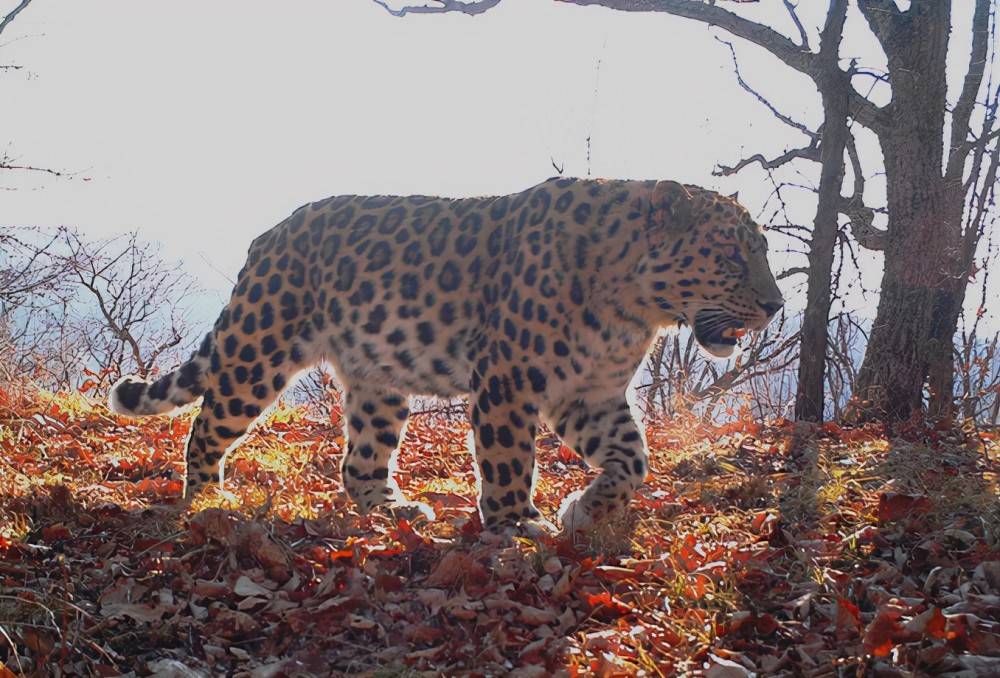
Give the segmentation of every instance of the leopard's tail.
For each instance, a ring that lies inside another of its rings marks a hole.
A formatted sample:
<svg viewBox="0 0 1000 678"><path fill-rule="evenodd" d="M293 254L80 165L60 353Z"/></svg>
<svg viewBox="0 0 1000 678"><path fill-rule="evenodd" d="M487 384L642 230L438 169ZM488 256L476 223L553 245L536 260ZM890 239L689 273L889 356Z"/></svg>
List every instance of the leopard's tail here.
<svg viewBox="0 0 1000 678"><path fill-rule="evenodd" d="M115 383L110 392L109 407L113 412L133 416L143 416L167 413L193 402L205 392L205 377L209 370L213 346L213 333L210 332L190 359L172 371L152 381L135 376L125 376Z"/></svg>

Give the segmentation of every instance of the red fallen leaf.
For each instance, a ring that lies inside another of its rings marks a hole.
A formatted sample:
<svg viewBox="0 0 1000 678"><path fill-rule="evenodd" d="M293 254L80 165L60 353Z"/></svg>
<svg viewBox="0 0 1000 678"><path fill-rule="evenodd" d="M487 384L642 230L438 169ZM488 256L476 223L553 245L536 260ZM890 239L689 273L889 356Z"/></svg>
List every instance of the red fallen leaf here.
<svg viewBox="0 0 1000 678"><path fill-rule="evenodd" d="M602 609L618 615L623 615L633 613L633 608L616 598L612 596L610 592L605 591L599 594L587 594L586 599L587 603L595 610Z"/></svg>
<svg viewBox="0 0 1000 678"><path fill-rule="evenodd" d="M226 598L232 591L230 586L220 581L197 580L192 589L192 593L204 598L215 599L219 599Z"/></svg>
<svg viewBox="0 0 1000 678"><path fill-rule="evenodd" d="M38 629L29 627L25 627L20 630L19 634L21 638L21 642L35 653L43 657L47 657L53 651L55 644L55 640L50 632L46 629Z"/></svg>
<svg viewBox="0 0 1000 678"><path fill-rule="evenodd" d="M349 562L354 558L354 549L341 549L328 552L327 554L331 561L341 560L345 560Z"/></svg>
<svg viewBox="0 0 1000 678"><path fill-rule="evenodd" d="M552 624L558 619L558 615L553 611L549 609L544 609L526 605L520 608L518 615L518 620L531 626L538 626Z"/></svg>
<svg viewBox="0 0 1000 678"><path fill-rule="evenodd" d="M269 578L279 583L283 583L291 579L291 565L289 555L284 547L276 541L264 527L255 521L242 526L239 536L239 550L254 557L264 569Z"/></svg>
<svg viewBox="0 0 1000 678"><path fill-rule="evenodd" d="M639 574L635 569L606 565L600 565L594 568L594 572L597 577L603 581L618 582L633 579Z"/></svg>
<svg viewBox="0 0 1000 678"><path fill-rule="evenodd" d="M896 643L904 634L904 630L899 621L903 613L903 609L893 606L883 606L866 629L863 641L863 645L866 651L876 657L884 657L889 655Z"/></svg>
<svg viewBox="0 0 1000 678"><path fill-rule="evenodd" d="M733 614L725 625L720 625L719 634L732 634L741 631L755 632L760 636L768 636L772 634L779 628L779 624L773 616L767 613L759 615L751 611L741 611Z"/></svg>
<svg viewBox="0 0 1000 678"><path fill-rule="evenodd" d="M879 522L890 522L910 516L924 515L930 513L933 507L932 503L928 497L921 495L909 495L891 492L880 494L877 514Z"/></svg>
<svg viewBox="0 0 1000 678"><path fill-rule="evenodd" d="M404 628L403 635L406 640L412 643L429 644L437 641L443 635L443 631L439 628L426 624L418 624L414 625L409 625Z"/></svg>
<svg viewBox="0 0 1000 678"><path fill-rule="evenodd" d="M236 512L215 508L209 508L198 513L190 519L189 525L192 541L195 545L203 544L211 540L229 546L235 542L236 527L241 517Z"/></svg>
<svg viewBox="0 0 1000 678"><path fill-rule="evenodd" d="M750 526L751 531L762 536L769 536L774 530L779 518L775 513L768 511L764 511L757 514L751 519Z"/></svg>
<svg viewBox="0 0 1000 678"><path fill-rule="evenodd" d="M842 632L850 632L850 634L856 633L861 626L861 616L859 608L850 601L842 597L838 597L836 604L836 614L835 625L839 635Z"/></svg>
<svg viewBox="0 0 1000 678"><path fill-rule="evenodd" d="M733 613L728 620L725 625L720 625L717 632L721 635L731 634L737 632L749 624L755 621L755 616L753 612L746 610Z"/></svg>
<svg viewBox="0 0 1000 678"><path fill-rule="evenodd" d="M234 640L250 636L259 629L259 623L249 614L236 610L226 608L221 610L203 627L203 631L206 636L219 636L228 640Z"/></svg>
<svg viewBox="0 0 1000 678"><path fill-rule="evenodd" d="M757 617L755 625L758 635L763 636L768 636L774 633L779 627L779 623L772 615L765 613Z"/></svg>
<svg viewBox="0 0 1000 678"><path fill-rule="evenodd" d="M571 464L580 461L580 458L573 449L565 445L560 445L557 454L558 460L565 464Z"/></svg>
<svg viewBox="0 0 1000 678"><path fill-rule="evenodd" d="M696 570L704 560L703 555L697 552L697 541L693 535L689 534L684 537L683 542L675 554L678 561L683 568L689 572Z"/></svg>
<svg viewBox="0 0 1000 678"><path fill-rule="evenodd" d="M941 610L935 607L931 607L905 624L905 631L912 633L942 639L948 638L950 634L946 632L947 620Z"/></svg>
<svg viewBox="0 0 1000 678"><path fill-rule="evenodd" d="M473 499L465 496L452 493L433 492L427 491L419 494L418 497L423 502L434 505L440 504L441 508L451 508L466 507L474 505Z"/></svg>
<svg viewBox="0 0 1000 678"><path fill-rule="evenodd" d="M374 581L376 587L387 592L394 592L402 590L405 585L405 580L398 576L384 573L380 573L375 576Z"/></svg>
<svg viewBox="0 0 1000 678"><path fill-rule="evenodd" d="M966 613L946 616L947 625L946 630L947 636L968 653L980 655L995 655L1000 654L1000 637L995 631L995 622L989 622L972 614Z"/></svg>
<svg viewBox="0 0 1000 678"><path fill-rule="evenodd" d="M403 545L407 551L411 551L415 550L426 543L425 538L415 532L408 520L400 519L397 524L396 528L390 531L389 536Z"/></svg>
<svg viewBox="0 0 1000 678"><path fill-rule="evenodd" d="M490 576L482 565L468 554L458 550L453 550L444 555L431 572L424 584L430 587L449 587L470 578L478 584L488 580Z"/></svg>
<svg viewBox="0 0 1000 678"><path fill-rule="evenodd" d="M96 387L97 383L91 379L86 379L78 388L79 393L86 393Z"/></svg>
<svg viewBox="0 0 1000 678"><path fill-rule="evenodd" d="M474 538L482 532L483 528L479 514L476 512L471 515L467 521L466 520L459 530L463 537L470 538Z"/></svg>
<svg viewBox="0 0 1000 678"><path fill-rule="evenodd" d="M166 478L146 478L135 484L135 489L136 493L157 495L166 497L177 496L181 494L183 487L181 480L173 480ZM123 464L123 472L139 466L136 464Z"/></svg>
<svg viewBox="0 0 1000 678"><path fill-rule="evenodd" d="M844 431L840 426L833 422L827 422L821 425L820 430L824 433L831 436L838 437L842 437Z"/></svg>
<svg viewBox="0 0 1000 678"><path fill-rule="evenodd" d="M404 546L398 545L396 546L379 546L375 547L370 550L370 556L374 558L389 558L407 553L407 550Z"/></svg>
<svg viewBox="0 0 1000 678"><path fill-rule="evenodd" d="M45 527L42 530L41 536L43 541L49 543L53 543L57 541L64 540L71 538L71 534L68 528L62 522L54 525Z"/></svg>

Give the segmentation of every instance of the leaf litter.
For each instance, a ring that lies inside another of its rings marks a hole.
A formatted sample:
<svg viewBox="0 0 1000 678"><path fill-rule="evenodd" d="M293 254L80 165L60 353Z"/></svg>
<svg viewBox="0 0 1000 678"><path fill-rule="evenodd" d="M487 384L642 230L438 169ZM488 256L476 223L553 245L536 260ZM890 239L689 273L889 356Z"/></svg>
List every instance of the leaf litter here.
<svg viewBox="0 0 1000 678"><path fill-rule="evenodd" d="M503 539L482 531L473 503L475 480L466 446L467 424L455 415L433 412L413 417L400 455L398 481L409 496L433 505L436 522L357 516L341 491L338 464L343 438L338 414L323 422L289 406L277 408L226 462L227 491L208 493L188 513L170 509L180 491L181 451L191 415L136 421L117 417L79 394L26 397L0 393L0 677L24 675L301 676L674 676L971 676L1000 674L1000 515L996 434L986 431L939 431L912 426L889 438L879 427L849 428L748 420L712 427L690 418L648 424L653 472L625 517L572 541L557 537ZM552 519L564 494L582 488L593 475L569 449L542 433L536 503Z"/></svg>

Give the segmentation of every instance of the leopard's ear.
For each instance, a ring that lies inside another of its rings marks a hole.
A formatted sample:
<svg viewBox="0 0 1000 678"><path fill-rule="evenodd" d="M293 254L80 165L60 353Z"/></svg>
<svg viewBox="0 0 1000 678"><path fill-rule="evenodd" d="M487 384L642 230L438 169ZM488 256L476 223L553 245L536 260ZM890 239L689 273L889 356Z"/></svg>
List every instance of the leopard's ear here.
<svg viewBox="0 0 1000 678"><path fill-rule="evenodd" d="M675 181L658 181L653 189L651 198L650 225L671 231L683 232L688 230L694 225L694 203L692 194L687 190L685 186Z"/></svg>
<svg viewBox="0 0 1000 678"><path fill-rule="evenodd" d="M739 194L738 191L729 195L728 197L734 201L738 202L739 198Z"/></svg>

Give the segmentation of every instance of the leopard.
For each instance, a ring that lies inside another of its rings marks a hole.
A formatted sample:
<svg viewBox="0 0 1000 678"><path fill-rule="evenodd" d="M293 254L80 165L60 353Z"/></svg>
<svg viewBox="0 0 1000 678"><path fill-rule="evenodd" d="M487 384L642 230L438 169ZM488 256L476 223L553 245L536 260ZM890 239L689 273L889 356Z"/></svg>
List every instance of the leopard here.
<svg viewBox="0 0 1000 678"><path fill-rule="evenodd" d="M393 475L412 397L467 398L480 519L488 530L548 522L536 507L536 438L542 423L597 472L591 483L564 499L557 520L577 530L624 513L650 471L645 433L629 387L661 330L688 325L701 348L718 359L731 356L744 333L762 331L785 304L768 262L766 234L736 197L672 180L623 180L555 177L515 194L454 198L413 195L340 195L306 204L252 242L229 301L188 361L156 378L123 377L111 388L110 409L128 416L167 414L201 399L186 442L183 496L189 501L211 484L222 484L225 457L302 371L324 362L333 370L342 389L345 445L340 466L342 487L360 514L408 503Z"/></svg>

